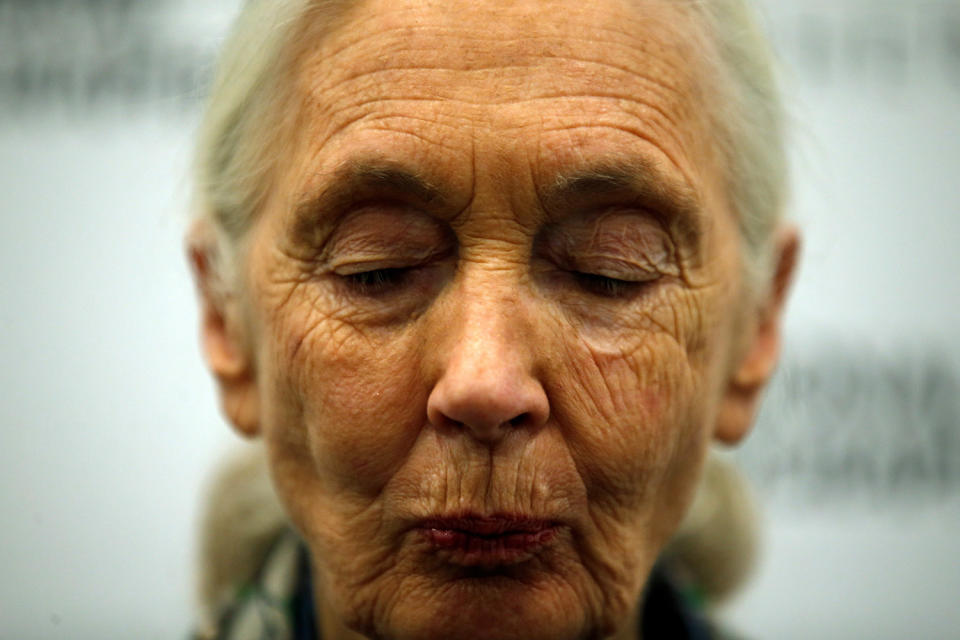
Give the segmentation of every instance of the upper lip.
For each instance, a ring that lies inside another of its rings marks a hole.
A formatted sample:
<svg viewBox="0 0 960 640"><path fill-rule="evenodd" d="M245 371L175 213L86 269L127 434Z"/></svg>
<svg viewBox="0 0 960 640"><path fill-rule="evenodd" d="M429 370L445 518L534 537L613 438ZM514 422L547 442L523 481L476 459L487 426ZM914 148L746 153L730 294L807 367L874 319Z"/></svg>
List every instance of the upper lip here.
<svg viewBox="0 0 960 640"><path fill-rule="evenodd" d="M490 536L502 535L514 533L535 533L552 527L556 524L549 520L522 515L507 514L482 515L467 513L469 514L450 515L427 518L421 522L420 527L441 530L458 531L473 535Z"/></svg>

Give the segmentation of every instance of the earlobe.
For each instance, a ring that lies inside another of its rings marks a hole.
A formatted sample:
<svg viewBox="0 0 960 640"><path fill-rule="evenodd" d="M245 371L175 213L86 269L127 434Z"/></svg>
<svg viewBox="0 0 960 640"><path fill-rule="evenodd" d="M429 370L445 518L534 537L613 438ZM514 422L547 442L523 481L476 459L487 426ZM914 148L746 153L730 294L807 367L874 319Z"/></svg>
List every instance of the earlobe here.
<svg viewBox="0 0 960 640"><path fill-rule="evenodd" d="M716 439L727 444L735 444L744 437L752 425L763 390L775 371L781 346L781 327L784 308L799 258L800 244L798 229L791 225L784 225L776 232L775 245L775 269L766 294L755 306L755 312L746 321L747 338L742 354L729 379L727 387L718 415L714 433Z"/></svg>
<svg viewBox="0 0 960 640"><path fill-rule="evenodd" d="M201 310L201 348L207 363L218 384L223 413L239 433L251 438L259 433L259 403L254 364L245 336L241 312L236 298L225 285L216 266L216 247L209 233L198 223L188 236L187 251L198 291Z"/></svg>

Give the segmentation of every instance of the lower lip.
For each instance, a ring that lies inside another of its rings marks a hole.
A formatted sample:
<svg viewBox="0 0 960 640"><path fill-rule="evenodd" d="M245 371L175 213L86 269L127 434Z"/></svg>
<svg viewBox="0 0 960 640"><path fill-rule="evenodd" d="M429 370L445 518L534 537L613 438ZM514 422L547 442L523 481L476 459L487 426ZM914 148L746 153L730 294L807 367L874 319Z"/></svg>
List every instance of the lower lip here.
<svg viewBox="0 0 960 640"><path fill-rule="evenodd" d="M492 568L517 564L526 561L550 544L556 536L556 528L548 526L535 531L505 532L500 534L488 535L455 529L424 527L421 531L426 540L436 551L441 552L446 560L454 564L466 567Z"/></svg>

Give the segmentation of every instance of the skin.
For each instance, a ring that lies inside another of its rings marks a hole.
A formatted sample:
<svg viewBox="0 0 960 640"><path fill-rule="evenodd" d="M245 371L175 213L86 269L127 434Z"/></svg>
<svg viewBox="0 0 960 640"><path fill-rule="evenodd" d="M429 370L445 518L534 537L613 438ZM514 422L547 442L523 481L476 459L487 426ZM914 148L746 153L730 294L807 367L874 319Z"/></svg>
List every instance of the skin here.
<svg viewBox="0 0 960 640"><path fill-rule="evenodd" d="M565 638L634 637L641 589L659 552L687 508L711 437L734 442L748 429L758 393L776 362L779 317L796 250L796 234L780 233L770 291L756 297L745 292L735 215L729 210L704 113L708 107L695 22L675 4L525 0L503 3L390 1L361 3L321 38L305 25L303 51L293 66L290 109L296 115L264 209L249 232L241 282L231 295L217 296L208 246L195 238L191 252L203 295L205 351L220 385L225 411L239 431L265 439L277 492L312 553L324 638ZM447 563L415 529L424 518L467 513L523 515L559 523L554 540L525 561L480 572Z"/></svg>

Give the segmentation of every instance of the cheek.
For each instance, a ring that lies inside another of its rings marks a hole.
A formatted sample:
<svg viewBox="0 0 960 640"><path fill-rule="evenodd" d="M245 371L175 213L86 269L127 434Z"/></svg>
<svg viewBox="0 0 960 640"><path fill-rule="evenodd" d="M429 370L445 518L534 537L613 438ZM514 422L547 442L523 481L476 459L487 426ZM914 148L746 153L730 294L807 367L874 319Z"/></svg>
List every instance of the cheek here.
<svg viewBox="0 0 960 640"><path fill-rule="evenodd" d="M562 356L569 366L553 369L559 373L549 381L554 390L552 409L585 490L589 518L581 530L581 560L604 594L604 610L627 612L635 603L643 582L664 544L679 523L693 493L706 446L706 426L711 409L700 372L691 366L690 355L672 334L645 331L624 335L616 351L584 340L572 343ZM624 344L627 335L634 343Z"/></svg>
<svg viewBox="0 0 960 640"><path fill-rule="evenodd" d="M261 361L266 364L259 373L262 388L265 438L269 441L287 444L292 456L309 452L309 465L324 493L360 501L373 500L404 461L422 426L425 414L426 393L419 379L419 338L411 331L393 331L387 339L379 339L375 333L361 332L346 319L322 315L303 292L294 292L285 305L268 319L270 341L264 345Z"/></svg>
<svg viewBox="0 0 960 640"><path fill-rule="evenodd" d="M648 334L642 346L625 355L587 349L581 355L575 384L567 383L573 391L558 410L571 424L568 438L591 482L604 489L602 494L614 502L631 508L649 504L651 492L656 490L666 470L681 449L692 439L699 439L703 432L709 407L700 376L690 366L687 355L670 336Z"/></svg>
<svg viewBox="0 0 960 640"><path fill-rule="evenodd" d="M685 291L648 312L623 319L615 328L581 330L582 340L567 348L563 358L573 365L551 383L567 392L553 394L557 401L553 408L562 424L584 480L591 489L590 501L605 527L618 527L627 541L635 539L638 531L646 531L653 546L667 536L681 515L696 481L722 386L715 364L722 350L722 330L706 316L718 289L708 288L697 291Z"/></svg>

